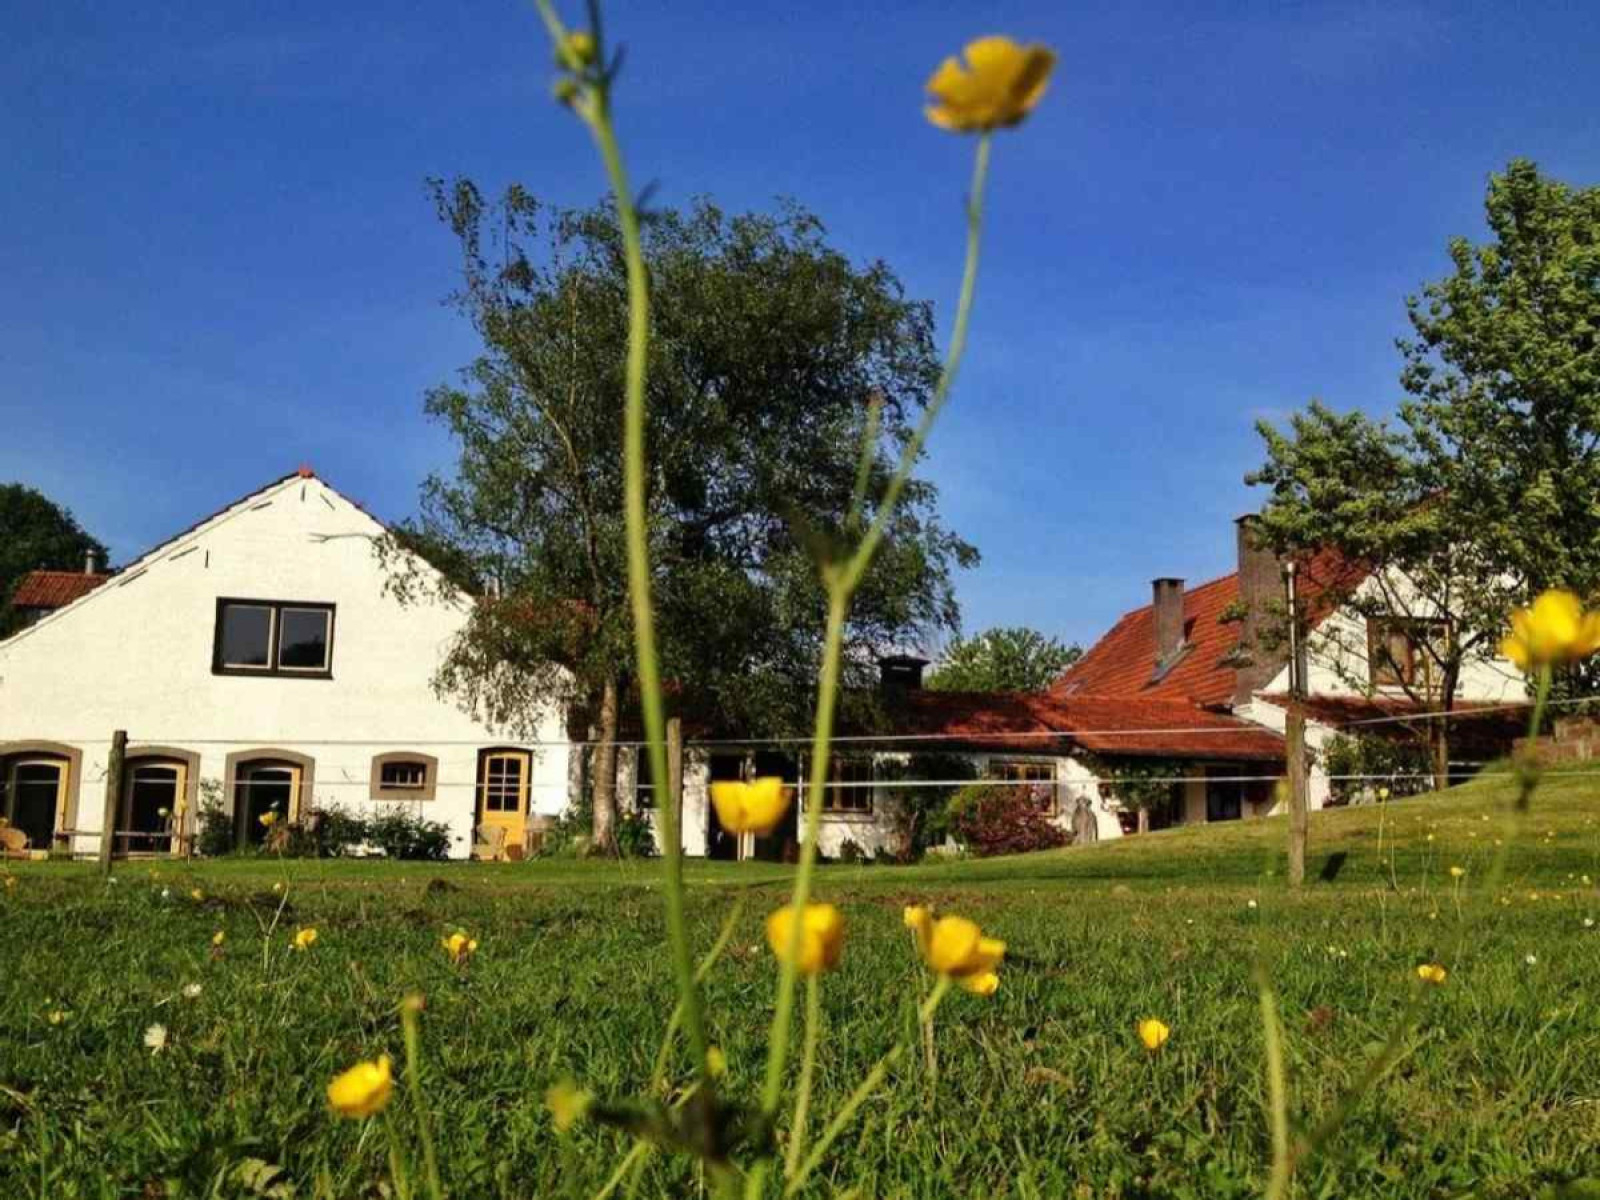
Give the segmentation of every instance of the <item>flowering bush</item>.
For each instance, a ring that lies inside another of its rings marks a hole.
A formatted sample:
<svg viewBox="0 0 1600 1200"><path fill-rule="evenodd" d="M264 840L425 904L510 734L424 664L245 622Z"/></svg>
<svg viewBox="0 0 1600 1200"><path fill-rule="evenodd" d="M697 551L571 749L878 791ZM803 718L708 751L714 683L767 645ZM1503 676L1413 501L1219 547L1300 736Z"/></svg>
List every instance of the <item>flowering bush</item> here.
<svg viewBox="0 0 1600 1200"><path fill-rule="evenodd" d="M980 783L963 788L951 802L948 824L952 836L964 847L980 857L1020 853L1063 846L1069 841L1068 836L1037 803L1029 789Z"/></svg>

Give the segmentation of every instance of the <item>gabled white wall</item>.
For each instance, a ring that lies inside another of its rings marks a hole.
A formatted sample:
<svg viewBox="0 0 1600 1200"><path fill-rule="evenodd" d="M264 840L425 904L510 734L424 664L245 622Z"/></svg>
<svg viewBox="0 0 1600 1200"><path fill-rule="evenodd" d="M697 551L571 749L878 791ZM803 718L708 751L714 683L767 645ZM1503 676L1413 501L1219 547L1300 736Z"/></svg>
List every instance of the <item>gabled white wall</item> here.
<svg viewBox="0 0 1600 1200"><path fill-rule="evenodd" d="M1358 684L1371 679L1365 616L1355 605L1344 605L1331 614L1312 631L1307 640L1307 691L1313 696L1356 697L1376 696L1400 700L1410 699L1400 687L1364 688ZM1486 658L1469 657L1463 664L1454 699L1486 703L1516 703L1526 699L1525 680L1514 664L1495 654ZM1235 710L1235 715L1283 733L1286 725L1286 710L1259 698ZM1387 591L1405 598L1408 611L1397 616L1429 617L1436 611L1422 601L1401 575L1390 574ZM1314 763L1311 773L1310 807L1323 808L1331 792L1325 769ZM1334 727L1308 721L1307 744L1319 751L1337 731ZM1382 599L1384 591L1376 580L1368 579L1356 591L1356 605ZM1263 694L1287 694L1290 686L1287 666L1259 691Z"/></svg>
<svg viewBox="0 0 1600 1200"><path fill-rule="evenodd" d="M381 525L317 478L293 478L258 493L141 560L87 597L0 644L0 742L43 739L79 746L84 755L78 829L99 831L109 742L114 729L127 729L131 745L158 743L199 753L202 777L221 780L228 753L262 746L290 749L315 758L313 803L373 811L398 802L370 800L371 758L389 750L417 750L439 758L436 799L405 804L451 828L455 856L468 853L474 820L478 750L506 742L434 693L430 682L448 642L466 619L466 599L402 605L384 591L385 575L372 550ZM212 669L216 601L220 596L336 604L331 680L214 675ZM567 806L567 750L552 744L533 763L532 810L553 815ZM561 721L553 714L540 732L540 741L563 743ZM96 848L97 837L78 841L79 852Z"/></svg>

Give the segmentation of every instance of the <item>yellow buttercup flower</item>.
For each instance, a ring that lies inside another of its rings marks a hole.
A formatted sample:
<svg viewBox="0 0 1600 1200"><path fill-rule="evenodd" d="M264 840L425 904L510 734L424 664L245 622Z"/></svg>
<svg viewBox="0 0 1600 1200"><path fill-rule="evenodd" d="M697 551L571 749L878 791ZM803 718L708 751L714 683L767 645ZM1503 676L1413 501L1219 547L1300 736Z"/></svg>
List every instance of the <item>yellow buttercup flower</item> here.
<svg viewBox="0 0 1600 1200"><path fill-rule="evenodd" d="M318 931L313 927L306 927L298 930L293 939L293 948L300 951L304 951L310 948L318 939Z"/></svg>
<svg viewBox="0 0 1600 1200"><path fill-rule="evenodd" d="M440 941L452 964L459 966L471 957L478 948L478 941L459 930Z"/></svg>
<svg viewBox="0 0 1600 1200"><path fill-rule="evenodd" d="M1501 643L1501 653L1525 672L1548 665L1581 659L1600 649L1600 611L1585 612L1581 600L1570 591L1551 589L1541 594L1530 607L1518 609L1511 615L1511 632Z"/></svg>
<svg viewBox="0 0 1600 1200"><path fill-rule="evenodd" d="M591 1094L578 1088L573 1083L567 1081L550 1086L545 1095L545 1103L552 1116L557 1131L564 1133L586 1115L592 1101Z"/></svg>
<svg viewBox="0 0 1600 1200"><path fill-rule="evenodd" d="M259 823L265 828L269 829L277 823L278 815L275 810L270 810L259 817Z"/></svg>
<svg viewBox="0 0 1600 1200"><path fill-rule="evenodd" d="M200 888L191 889L190 898L196 902L202 902L204 899L204 893Z"/></svg>
<svg viewBox="0 0 1600 1200"><path fill-rule="evenodd" d="M1140 1021L1136 1027L1137 1036L1148 1051L1154 1052L1160 1050L1170 1037L1170 1028L1163 1021L1152 1017Z"/></svg>
<svg viewBox="0 0 1600 1200"><path fill-rule="evenodd" d="M721 1078L727 1074L727 1062L725 1052L717 1045L712 1045L707 1048L706 1055L706 1069L713 1078Z"/></svg>
<svg viewBox="0 0 1600 1200"><path fill-rule="evenodd" d="M935 101L925 109L927 118L938 127L957 132L984 132L1021 123L1043 95L1056 60L1055 52L1040 44L1022 45L1005 36L989 36L970 41L963 51L965 63L954 57L946 58L924 86Z"/></svg>
<svg viewBox="0 0 1600 1200"><path fill-rule="evenodd" d="M1447 970L1442 965L1435 963L1426 963L1418 966L1416 972L1419 978L1425 982L1436 986L1441 985L1446 981L1448 974Z"/></svg>
<svg viewBox="0 0 1600 1200"><path fill-rule="evenodd" d="M391 1059L383 1054L376 1062L360 1062L335 1078L328 1086L327 1095L330 1106L342 1117L363 1118L380 1112L388 1103L392 1090Z"/></svg>
<svg viewBox="0 0 1600 1200"><path fill-rule="evenodd" d="M799 973L810 976L836 967L841 956L844 937L844 920L838 909L830 903L807 904L803 914L796 964ZM793 907L786 906L773 912L767 920L766 929L769 946L780 961L787 961L793 930Z"/></svg>
<svg viewBox="0 0 1600 1200"><path fill-rule="evenodd" d="M782 819L790 804L791 792L779 777L763 777L747 783L740 781L720 781L711 783L711 797L719 820L724 829L733 834L751 833L760 836L770 833Z"/></svg>
<svg viewBox="0 0 1600 1200"><path fill-rule="evenodd" d="M951 916L935 919L929 909L912 905L904 910L903 921L915 934L920 955L931 969L952 979L969 992L985 996L994 995L999 983L996 968L1002 960L1006 947L1003 941L983 936L978 924L966 918Z"/></svg>
<svg viewBox="0 0 1600 1200"><path fill-rule="evenodd" d="M225 931L219 930L212 935L211 944L215 947L221 947L224 943L226 939Z"/></svg>
<svg viewBox="0 0 1600 1200"><path fill-rule="evenodd" d="M1452 865L1449 869L1449 873L1454 879L1459 879L1465 876L1467 872L1464 867L1457 865Z"/></svg>

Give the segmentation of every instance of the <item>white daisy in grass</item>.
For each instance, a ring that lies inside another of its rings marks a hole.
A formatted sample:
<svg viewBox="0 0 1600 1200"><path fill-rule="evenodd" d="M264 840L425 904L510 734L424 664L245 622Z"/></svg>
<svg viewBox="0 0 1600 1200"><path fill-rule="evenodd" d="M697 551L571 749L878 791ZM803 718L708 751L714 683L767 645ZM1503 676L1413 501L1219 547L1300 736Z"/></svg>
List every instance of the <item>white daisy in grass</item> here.
<svg viewBox="0 0 1600 1200"><path fill-rule="evenodd" d="M150 1025L144 1032L143 1039L144 1045L154 1054L159 1054L165 1050L168 1042L168 1031L165 1025L158 1023Z"/></svg>
<svg viewBox="0 0 1600 1200"><path fill-rule="evenodd" d="M1536 955L1532 953L1530 953L1525 956L1525 964L1531 967L1538 965L1538 959Z"/></svg>
<svg viewBox="0 0 1600 1200"><path fill-rule="evenodd" d="M191 1000L196 999L202 994L203 988L201 984L197 982L192 982L185 985L182 989L182 995L187 999Z"/></svg>

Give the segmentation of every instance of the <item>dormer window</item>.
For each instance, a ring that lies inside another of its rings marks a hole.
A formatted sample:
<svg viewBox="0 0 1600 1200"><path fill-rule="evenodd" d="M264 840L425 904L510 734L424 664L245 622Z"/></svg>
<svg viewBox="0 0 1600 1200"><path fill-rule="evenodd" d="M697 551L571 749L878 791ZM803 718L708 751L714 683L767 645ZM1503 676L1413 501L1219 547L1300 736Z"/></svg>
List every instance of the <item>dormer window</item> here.
<svg viewBox="0 0 1600 1200"><path fill-rule="evenodd" d="M1376 688L1386 687L1428 691L1432 690L1436 654L1444 651L1448 644L1449 626L1443 621L1409 618L1368 618L1368 656L1371 685Z"/></svg>
<svg viewBox="0 0 1600 1200"><path fill-rule="evenodd" d="M213 668L215 674L331 678L331 659L335 605L323 603L237 599L219 599L217 607Z"/></svg>

